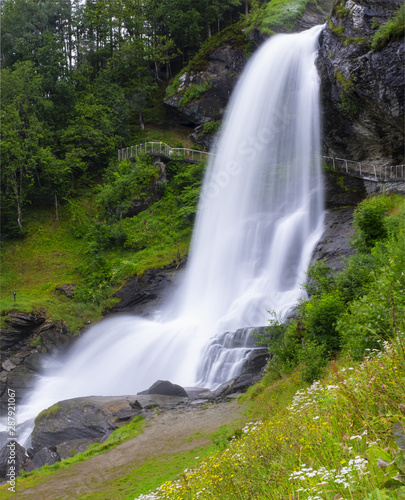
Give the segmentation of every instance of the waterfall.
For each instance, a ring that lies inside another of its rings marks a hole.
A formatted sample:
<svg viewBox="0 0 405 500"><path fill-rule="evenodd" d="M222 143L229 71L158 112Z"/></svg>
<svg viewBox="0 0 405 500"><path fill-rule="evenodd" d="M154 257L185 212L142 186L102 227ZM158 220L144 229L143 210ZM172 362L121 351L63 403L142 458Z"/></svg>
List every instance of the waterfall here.
<svg viewBox="0 0 405 500"><path fill-rule="evenodd" d="M185 386L199 385L213 388L237 374L241 360L251 346L247 341L250 327L267 325L270 309L283 316L295 305L302 293L300 288L315 245L322 233L323 215L323 197L320 167L319 80L315 66L317 39L323 27L319 26L298 34L274 36L261 47L249 62L236 87L226 114L215 156L208 166L201 195L188 265L178 291L166 304L157 320L149 320L129 315L109 318L90 328L61 361L61 367L56 370L45 372L20 414L19 420L36 415L42 409L61 400L80 396L134 394L147 388L160 378ZM239 344L229 358L229 332L245 331Z"/></svg>

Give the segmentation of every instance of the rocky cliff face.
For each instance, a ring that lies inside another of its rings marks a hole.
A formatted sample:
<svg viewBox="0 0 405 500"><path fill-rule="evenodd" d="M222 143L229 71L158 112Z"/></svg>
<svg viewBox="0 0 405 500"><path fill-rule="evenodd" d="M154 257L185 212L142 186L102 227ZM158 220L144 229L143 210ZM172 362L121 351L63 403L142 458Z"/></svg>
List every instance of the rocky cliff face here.
<svg viewBox="0 0 405 500"><path fill-rule="evenodd" d="M243 69L249 57L267 38L256 29L247 34L245 28L237 25L229 28L217 36L194 58L186 69L177 77L169 88L164 103L178 123L189 126L195 129L191 137L197 145L208 148L212 146L215 135L211 128L204 128L204 124L220 122L224 115L230 96ZM304 30L316 25L324 23L330 8L331 0L322 0L319 8L310 3L292 31L297 32ZM274 29L278 32L288 32L284 29Z"/></svg>
<svg viewBox="0 0 405 500"><path fill-rule="evenodd" d="M404 113L404 48L403 40L393 40L379 50L371 51L371 40L379 27L392 17L402 4L402 0L337 0L334 5L328 24L321 35L318 65L322 83L322 95L324 134L324 154L387 166L403 163Z"/></svg>
<svg viewBox="0 0 405 500"><path fill-rule="evenodd" d="M203 147L210 148L214 134L204 132L204 124L208 122L218 122L222 119L232 91L246 63L247 57L245 47L236 47L226 43L225 45L212 51L201 64L201 68L196 67L180 75L175 81L169 96L163 101L175 120L179 123L196 129L192 137L195 143ZM244 34L239 33L247 46L249 40Z"/></svg>
<svg viewBox="0 0 405 500"><path fill-rule="evenodd" d="M14 393L18 404L32 388L38 375L42 370L44 361L53 355L66 350L75 338L69 331L65 323L58 321L52 321L41 312L33 313L16 312L9 313L6 320L10 328L0 330L0 410L6 410L7 406L9 390Z"/></svg>

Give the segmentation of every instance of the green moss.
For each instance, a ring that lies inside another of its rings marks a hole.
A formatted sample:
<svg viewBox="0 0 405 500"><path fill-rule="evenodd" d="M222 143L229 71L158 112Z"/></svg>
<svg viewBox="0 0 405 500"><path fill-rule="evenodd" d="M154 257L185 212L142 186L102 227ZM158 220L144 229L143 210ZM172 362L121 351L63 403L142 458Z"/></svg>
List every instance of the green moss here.
<svg viewBox="0 0 405 500"><path fill-rule="evenodd" d="M397 40L404 36L405 28L405 6L402 6L389 21L388 21L379 28L374 35L371 40L371 47L372 51L376 51L380 50L393 40Z"/></svg>
<svg viewBox="0 0 405 500"><path fill-rule="evenodd" d="M343 26L337 27L329 17L328 22L328 24L329 30L338 36L341 37L344 31L345 27Z"/></svg>
<svg viewBox="0 0 405 500"><path fill-rule="evenodd" d="M358 101L350 94L344 91L340 91L340 101L341 99L340 109L347 112L351 115L354 116L360 113L361 109L361 107Z"/></svg>
<svg viewBox="0 0 405 500"><path fill-rule="evenodd" d="M343 0L337 0L334 5L332 10L332 14L341 19L349 15L350 11L345 7L347 1Z"/></svg>
<svg viewBox="0 0 405 500"><path fill-rule="evenodd" d="M336 79L341 87L346 91L350 91L354 89L354 82L351 80L343 76L344 75L335 69L335 75Z"/></svg>
<svg viewBox="0 0 405 500"><path fill-rule="evenodd" d="M198 72L206 69L208 62L209 55L218 49L226 45L230 45L235 50L240 50L244 51L248 54L253 50L250 40L246 33L246 24L242 21L231 26L213 36L204 43L199 51L188 64L184 71L192 72L190 71Z"/></svg>
<svg viewBox="0 0 405 500"><path fill-rule="evenodd" d="M349 192L349 188L347 188L344 182L344 176L337 176L336 181L338 186L343 190L347 192L348 190Z"/></svg>
<svg viewBox="0 0 405 500"><path fill-rule="evenodd" d="M345 37L343 42L345 45L354 44L367 44L368 42L367 38L361 37Z"/></svg>
<svg viewBox="0 0 405 500"><path fill-rule="evenodd" d="M187 89L184 94L182 98L179 102L179 107L183 107L190 102L198 98L212 88L212 81L207 81L204 83L199 85L195 84L191 84Z"/></svg>
<svg viewBox="0 0 405 500"><path fill-rule="evenodd" d="M39 423L39 422L49 418L51 418L57 415L62 409L61 405L55 404L49 408L44 410L41 412L39 414L35 419L35 424Z"/></svg>
<svg viewBox="0 0 405 500"><path fill-rule="evenodd" d="M174 78L168 87L166 93L166 97L171 97L179 93L180 81L181 76L186 73L199 72L204 71L207 67L210 54L216 50L226 45L230 45L235 50L240 50L244 51L248 54L252 51L251 42L246 32L246 26L244 22L240 22L229 27L213 36L203 44L198 53L192 58L184 69L178 74ZM191 96L195 93L198 94L199 90L192 85L184 92L185 101L180 102L180 106L187 104L191 99L185 95L187 94ZM207 87L204 92L209 89ZM202 94L200 93L197 97Z"/></svg>
<svg viewBox="0 0 405 500"><path fill-rule="evenodd" d="M30 342L30 347L33 347L42 346L42 340L40 336L38 336L38 337Z"/></svg>

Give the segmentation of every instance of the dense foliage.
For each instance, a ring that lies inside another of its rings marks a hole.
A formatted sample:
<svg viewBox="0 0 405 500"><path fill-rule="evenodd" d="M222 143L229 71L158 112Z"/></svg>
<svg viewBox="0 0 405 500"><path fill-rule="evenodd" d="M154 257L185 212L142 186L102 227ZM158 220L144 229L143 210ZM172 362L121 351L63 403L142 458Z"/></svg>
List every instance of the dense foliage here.
<svg viewBox="0 0 405 500"><path fill-rule="evenodd" d="M282 373L287 373L301 364L303 379L310 382L319 377L328 361L342 351L359 361L371 350L378 349L382 342L395 336L398 331L404 329L405 305L404 293L405 287L405 276L403 272L405 265L405 206L403 198L399 196L369 198L360 203L354 214L354 223L356 230L352 243L356 251L347 261L345 269L336 275L324 262L315 262L308 271L309 281L304 287L310 295L310 300L302 301L298 308L297 319L286 324L273 316L267 335L261 337L260 342L268 345L273 357L268 369L276 379Z"/></svg>
<svg viewBox="0 0 405 500"><path fill-rule="evenodd" d="M106 171L103 184L96 189L96 203L98 207L96 214L91 217L76 212L78 207L71 203L72 210L77 213L76 236L84 240L85 246L83 259L79 269L83 278L75 291L75 301L99 303L112 294L113 286L129 276L143 272L141 256L144 252L150 254L155 252L170 256L170 249L176 248L180 257L188 247L194 221L202 179L205 168L204 163L191 165L176 160L170 161L165 169L162 165L154 166L149 157L139 157L134 164L127 160L110 166ZM123 249L141 258L131 260L118 257L111 258L111 253L117 255ZM160 267L158 262L150 261L150 267Z"/></svg>
<svg viewBox="0 0 405 500"><path fill-rule="evenodd" d="M1 176L1 219L3 233L16 236L24 234L24 213L29 205L54 206L57 215L60 204L76 195L83 186L88 187L91 179L99 177L121 146L143 128L146 120L159 119L160 111L156 112L160 89L199 49L203 42L214 33L237 21L245 8L240 0L209 1L171 0L167 1L93 0L5 0L1 5L1 80L2 171Z"/></svg>

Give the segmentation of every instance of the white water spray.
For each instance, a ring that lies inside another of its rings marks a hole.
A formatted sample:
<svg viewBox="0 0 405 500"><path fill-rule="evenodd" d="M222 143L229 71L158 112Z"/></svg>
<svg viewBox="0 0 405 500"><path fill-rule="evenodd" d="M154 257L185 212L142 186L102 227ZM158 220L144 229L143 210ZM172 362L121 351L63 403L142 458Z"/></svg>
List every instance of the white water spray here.
<svg viewBox="0 0 405 500"><path fill-rule="evenodd" d="M199 385L212 388L236 375L246 353L245 338L236 350L229 349L222 333L240 328L267 325L269 309L282 315L295 305L301 294L300 288L315 245L322 233L323 201L320 167L319 110L319 78L314 64L317 50L317 40L322 27L316 27L303 33L273 36L252 58L239 81L228 110L215 157L209 165L203 187L187 270L178 292L165 306L159 321L151 321L129 315L110 318L92 327L64 358L62 368L41 378L18 420L35 416L39 411L58 401L79 396L134 394L147 388L159 378L186 386Z"/></svg>

